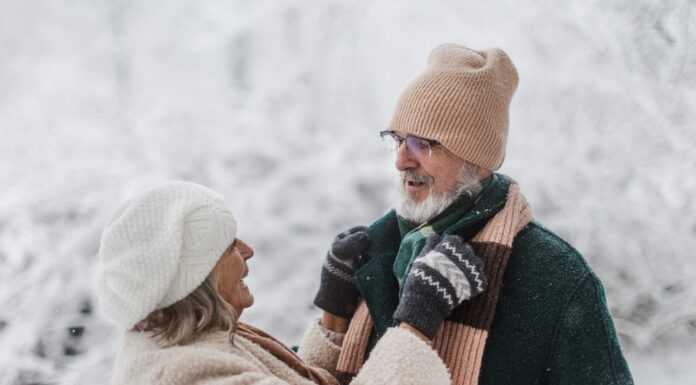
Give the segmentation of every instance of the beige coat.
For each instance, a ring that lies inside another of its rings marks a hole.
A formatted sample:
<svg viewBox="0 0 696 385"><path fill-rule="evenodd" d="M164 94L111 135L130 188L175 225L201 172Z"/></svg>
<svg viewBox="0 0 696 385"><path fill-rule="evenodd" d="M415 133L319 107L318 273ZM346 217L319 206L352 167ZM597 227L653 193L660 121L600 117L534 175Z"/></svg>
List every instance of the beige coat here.
<svg viewBox="0 0 696 385"><path fill-rule="evenodd" d="M315 385L312 381L301 376L287 365L260 346L238 335L234 338L235 346L229 344L226 332L215 332L205 333L188 345L163 348L151 337L151 333L129 331L124 334L122 346L115 363L113 385L182 385L186 384L205 385L288 385ZM449 374L443 362L430 346L406 330L393 328L381 339L358 375L350 384L396 385L421 384L443 385L450 384ZM307 364L321 367L334 373L343 335L328 331L315 320L305 333L299 355Z"/></svg>

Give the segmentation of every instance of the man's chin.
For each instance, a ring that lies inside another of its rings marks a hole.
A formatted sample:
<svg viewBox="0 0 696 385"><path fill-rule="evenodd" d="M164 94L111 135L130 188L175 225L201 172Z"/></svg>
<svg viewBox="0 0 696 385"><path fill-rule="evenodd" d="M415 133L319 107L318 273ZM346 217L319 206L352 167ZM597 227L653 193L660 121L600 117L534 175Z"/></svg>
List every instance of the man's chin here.
<svg viewBox="0 0 696 385"><path fill-rule="evenodd" d="M413 206L419 205L424 203L428 197L429 194L426 191L426 193L411 191L402 191L402 197L403 203Z"/></svg>
<svg viewBox="0 0 696 385"><path fill-rule="evenodd" d="M455 201L459 195L458 193L451 193L438 196L429 191L425 198L406 190L401 190L398 203L396 209L397 214L411 223L419 225L428 221L440 214Z"/></svg>
<svg viewBox="0 0 696 385"><path fill-rule="evenodd" d="M418 195L403 191L396 207L397 214L408 221L415 224L421 224L431 219L441 212L442 208L428 196L424 198L418 199Z"/></svg>

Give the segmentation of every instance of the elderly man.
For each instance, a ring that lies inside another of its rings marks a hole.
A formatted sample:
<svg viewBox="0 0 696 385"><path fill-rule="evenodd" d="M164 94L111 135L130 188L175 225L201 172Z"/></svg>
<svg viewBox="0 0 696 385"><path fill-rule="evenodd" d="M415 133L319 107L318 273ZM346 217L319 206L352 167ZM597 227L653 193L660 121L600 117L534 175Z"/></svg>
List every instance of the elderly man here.
<svg viewBox="0 0 696 385"><path fill-rule="evenodd" d="M632 379L618 341L601 283L581 255L573 247L531 218L531 209L513 179L495 172L503 162L508 131L509 104L518 82L517 70L501 49L478 51L447 43L432 50L427 67L403 92L388 130L379 134L397 152L395 165L401 176L400 195L395 208L367 228L354 228L337 236L322 269L321 286L314 303L325 311L321 323L327 328L343 334L340 357L335 365L345 383L356 373L387 328L406 320L428 340L446 364L455 384L633 384ZM405 294L404 287L418 287L422 295Z"/></svg>

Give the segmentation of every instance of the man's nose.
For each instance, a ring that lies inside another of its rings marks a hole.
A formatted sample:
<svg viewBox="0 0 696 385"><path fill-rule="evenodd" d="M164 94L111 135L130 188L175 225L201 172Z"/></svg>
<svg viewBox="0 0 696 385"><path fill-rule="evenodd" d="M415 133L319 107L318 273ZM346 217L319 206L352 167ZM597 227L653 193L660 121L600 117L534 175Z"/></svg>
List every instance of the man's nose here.
<svg viewBox="0 0 696 385"><path fill-rule="evenodd" d="M419 167L418 161L416 157L407 147L405 143L402 143L400 147L397 149L396 154L395 167L400 171L404 171L408 169L415 169Z"/></svg>

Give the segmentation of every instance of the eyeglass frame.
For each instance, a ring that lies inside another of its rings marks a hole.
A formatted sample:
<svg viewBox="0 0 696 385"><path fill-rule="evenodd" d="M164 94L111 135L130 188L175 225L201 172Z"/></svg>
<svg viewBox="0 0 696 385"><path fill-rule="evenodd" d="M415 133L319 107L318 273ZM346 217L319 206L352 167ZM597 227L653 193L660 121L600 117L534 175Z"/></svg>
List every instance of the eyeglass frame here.
<svg viewBox="0 0 696 385"><path fill-rule="evenodd" d="M423 141L428 144L428 157L432 156L432 147L436 145L441 145L441 142L433 139L429 139L415 136L410 136L402 137L395 132L397 131L389 130L380 131L380 137L383 138L388 135L395 139L398 143L396 150L400 148L404 141L405 141L409 138L413 138L418 140ZM407 149L413 153L417 157L421 157L412 150L407 144Z"/></svg>

